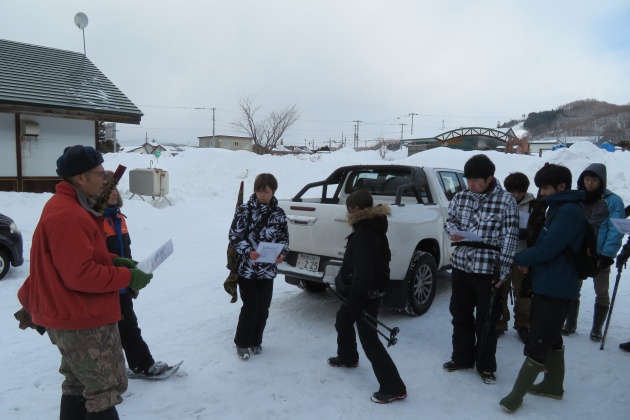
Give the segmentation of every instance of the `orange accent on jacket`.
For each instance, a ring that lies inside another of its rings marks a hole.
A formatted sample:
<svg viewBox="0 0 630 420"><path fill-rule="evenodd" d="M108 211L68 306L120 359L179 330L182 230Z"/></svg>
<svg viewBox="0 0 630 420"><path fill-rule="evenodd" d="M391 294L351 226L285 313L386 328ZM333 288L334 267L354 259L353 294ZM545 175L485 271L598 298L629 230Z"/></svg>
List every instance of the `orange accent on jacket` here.
<svg viewBox="0 0 630 420"><path fill-rule="evenodd" d="M102 217L95 216L81 206L74 188L68 183L63 181L56 185L56 193L45 205L39 222L33 236L30 255L30 274L18 292L18 298L23 307L30 313L35 324L58 329L76 330L96 327L116 322L121 319L121 315L118 291L128 286L131 279L129 268L114 267L112 261L114 255L108 252L102 227Z"/></svg>

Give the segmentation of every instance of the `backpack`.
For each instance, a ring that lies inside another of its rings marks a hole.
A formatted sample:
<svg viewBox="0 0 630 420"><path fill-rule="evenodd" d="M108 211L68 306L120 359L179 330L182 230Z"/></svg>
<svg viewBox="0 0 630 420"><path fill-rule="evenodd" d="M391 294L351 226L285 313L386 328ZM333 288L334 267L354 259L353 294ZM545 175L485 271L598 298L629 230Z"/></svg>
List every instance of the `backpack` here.
<svg viewBox="0 0 630 420"><path fill-rule="evenodd" d="M581 280L597 276L600 270L598 266L597 249L597 237L593 228L588 221L584 218L584 238L576 254L574 253L571 246L567 247L568 254L573 260L575 264L578 277Z"/></svg>

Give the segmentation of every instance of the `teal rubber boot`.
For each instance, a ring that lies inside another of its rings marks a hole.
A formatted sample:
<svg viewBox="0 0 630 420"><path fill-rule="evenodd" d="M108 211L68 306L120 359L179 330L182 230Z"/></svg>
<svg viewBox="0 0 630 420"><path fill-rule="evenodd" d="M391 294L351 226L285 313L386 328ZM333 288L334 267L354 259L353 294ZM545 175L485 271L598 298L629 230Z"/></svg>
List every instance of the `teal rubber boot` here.
<svg viewBox="0 0 630 420"><path fill-rule="evenodd" d="M559 349L551 352L545 365L545 371L544 379L538 384L531 386L527 393L535 395L548 397L559 400L563 399L563 384L565 373L564 349Z"/></svg>
<svg viewBox="0 0 630 420"><path fill-rule="evenodd" d="M500 401L500 406L509 412L514 412L522 405L523 398L534 382L540 372L544 370L544 365L543 365L528 357L527 357L521 368L512 390L509 394Z"/></svg>

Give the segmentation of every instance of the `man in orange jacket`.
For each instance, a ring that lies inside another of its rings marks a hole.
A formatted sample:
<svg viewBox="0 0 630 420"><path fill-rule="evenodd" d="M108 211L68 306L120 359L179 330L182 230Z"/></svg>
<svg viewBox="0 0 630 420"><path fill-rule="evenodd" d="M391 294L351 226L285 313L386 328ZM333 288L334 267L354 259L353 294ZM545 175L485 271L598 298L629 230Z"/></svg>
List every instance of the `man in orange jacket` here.
<svg viewBox="0 0 630 420"><path fill-rule="evenodd" d="M146 286L153 276L135 268L135 262L109 254L102 229L102 215L91 208L106 182L102 155L92 147L78 145L66 148L57 161L57 173L64 180L56 185L56 192L46 204L33 236L30 257L30 274L18 292L19 301L32 318L34 324L46 327L51 342L57 346L62 356L60 371L65 377L62 387L60 419L119 419L115 405L123 400L120 396L127 388L127 380L117 321L121 319L118 291L126 287L137 290Z"/></svg>

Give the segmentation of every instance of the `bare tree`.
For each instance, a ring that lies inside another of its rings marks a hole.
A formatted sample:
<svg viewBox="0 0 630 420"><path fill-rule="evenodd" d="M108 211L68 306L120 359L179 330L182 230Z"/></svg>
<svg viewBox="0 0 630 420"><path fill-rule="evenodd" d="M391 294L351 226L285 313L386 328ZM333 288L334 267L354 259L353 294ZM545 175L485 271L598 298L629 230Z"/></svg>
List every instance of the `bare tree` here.
<svg viewBox="0 0 630 420"><path fill-rule="evenodd" d="M261 105L255 105L256 95L250 95L242 97L237 101L241 116L231 124L236 131L246 134L253 139L253 143L262 147L269 151L273 149L282 137L286 130L298 120L299 116L297 105L291 105L280 111L272 111L269 116L263 119L257 119L256 114Z"/></svg>

